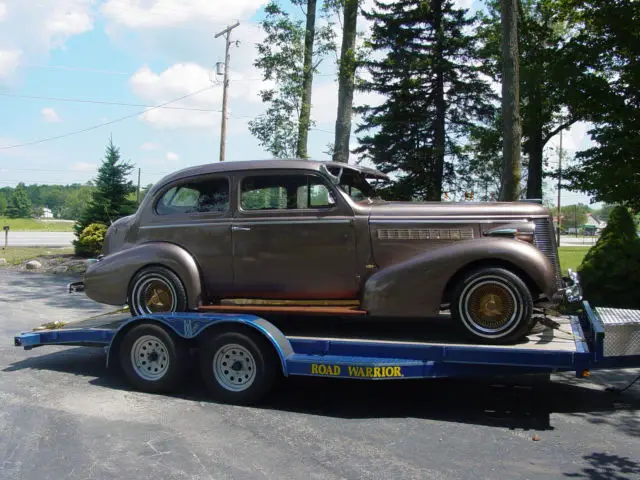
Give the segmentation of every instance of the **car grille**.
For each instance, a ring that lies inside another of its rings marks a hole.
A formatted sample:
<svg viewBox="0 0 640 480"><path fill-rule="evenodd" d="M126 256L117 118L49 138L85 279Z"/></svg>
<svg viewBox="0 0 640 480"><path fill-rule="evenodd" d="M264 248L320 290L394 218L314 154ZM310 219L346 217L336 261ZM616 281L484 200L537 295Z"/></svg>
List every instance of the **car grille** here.
<svg viewBox="0 0 640 480"><path fill-rule="evenodd" d="M556 276L557 287L561 289L562 285L560 273L560 267L555 233L553 228L553 224L549 218L541 218L539 219L535 219L535 244L549 259L553 266Z"/></svg>

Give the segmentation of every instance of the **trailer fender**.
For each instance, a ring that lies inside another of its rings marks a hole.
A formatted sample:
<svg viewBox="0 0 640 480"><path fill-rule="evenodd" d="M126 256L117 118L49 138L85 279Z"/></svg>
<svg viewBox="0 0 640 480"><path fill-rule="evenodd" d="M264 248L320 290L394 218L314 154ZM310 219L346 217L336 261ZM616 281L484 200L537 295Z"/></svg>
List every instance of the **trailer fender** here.
<svg viewBox="0 0 640 480"><path fill-rule="evenodd" d="M99 303L119 306L126 303L130 281L140 269L153 265L159 265L170 269L181 279L187 294L188 309L194 310L199 307L202 300L203 290L199 268L194 259L186 250L179 246L168 242L147 242L106 256L88 267L84 277L84 290L87 296Z"/></svg>
<svg viewBox="0 0 640 480"><path fill-rule="evenodd" d="M554 269L548 258L536 247L523 241L506 238L480 238L448 244L422 253L404 262L383 268L369 277L364 285L362 306L371 316L420 317L436 316L443 301L443 297L450 282L456 280L457 276L476 265L493 266L506 266L522 273L527 284L527 280L542 293L549 296L555 293L556 281Z"/></svg>
<svg viewBox="0 0 640 480"><path fill-rule="evenodd" d="M262 334L273 347L280 361L283 375L288 377L287 357L293 354L293 349L288 339L276 326L266 320L256 316L247 314L232 315L228 314L209 315L205 318L196 313L180 313L164 315L157 314L132 318L121 325L114 335L108 347L106 347L107 367L109 367L111 356L116 355L121 341L125 334L132 326L145 322L159 323L183 339L190 340L195 339L205 332L215 328L222 328L226 331L236 329L249 328Z"/></svg>

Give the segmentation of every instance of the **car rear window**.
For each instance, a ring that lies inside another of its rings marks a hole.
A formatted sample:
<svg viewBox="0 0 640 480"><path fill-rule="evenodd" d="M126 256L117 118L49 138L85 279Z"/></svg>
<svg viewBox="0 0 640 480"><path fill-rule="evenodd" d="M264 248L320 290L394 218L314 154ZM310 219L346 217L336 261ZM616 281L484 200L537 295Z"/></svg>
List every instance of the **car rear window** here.
<svg viewBox="0 0 640 480"><path fill-rule="evenodd" d="M175 186L166 191L156 205L156 212L161 215L182 214L214 212L223 212L227 210L229 206L229 182L227 178L216 178L210 179L186 182Z"/></svg>

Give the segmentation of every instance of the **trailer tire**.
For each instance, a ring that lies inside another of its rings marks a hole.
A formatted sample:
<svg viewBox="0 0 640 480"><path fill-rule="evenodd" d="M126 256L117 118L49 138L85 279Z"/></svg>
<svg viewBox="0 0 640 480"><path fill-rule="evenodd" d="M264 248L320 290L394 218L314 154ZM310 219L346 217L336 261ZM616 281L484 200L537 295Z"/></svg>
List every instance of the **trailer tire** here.
<svg viewBox="0 0 640 480"><path fill-rule="evenodd" d="M132 386L139 390L152 393L169 392L178 388L184 378L188 361L188 349L185 341L159 325L151 323L146 323L135 326L125 333L118 350L121 367L127 379Z"/></svg>
<svg viewBox="0 0 640 480"><path fill-rule="evenodd" d="M458 325L467 337L475 341L491 344L504 344L516 342L528 334L533 326L533 301L531 293L526 284L518 275L504 268L480 268L466 276L454 289L451 305L451 312Z"/></svg>
<svg viewBox="0 0 640 480"><path fill-rule="evenodd" d="M201 370L204 381L215 400L227 403L242 405L248 405L257 403L269 393L276 384L280 371L280 363L273 348L262 335L250 331L242 332L227 331L220 333L216 332L207 336L201 344L199 356Z"/></svg>

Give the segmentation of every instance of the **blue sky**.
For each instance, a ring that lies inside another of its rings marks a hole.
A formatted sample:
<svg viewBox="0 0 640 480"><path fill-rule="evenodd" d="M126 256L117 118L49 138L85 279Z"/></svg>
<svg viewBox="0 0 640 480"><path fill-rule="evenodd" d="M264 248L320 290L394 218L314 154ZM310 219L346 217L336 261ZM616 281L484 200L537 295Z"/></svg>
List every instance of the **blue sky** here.
<svg viewBox="0 0 640 480"><path fill-rule="evenodd" d="M252 66L261 32L257 24L266 0L0 0L0 186L14 185L20 181L28 183L61 183L84 182L94 178L110 134L124 157L141 169L142 184L153 183L166 173L186 166L218 161L222 89L221 78L214 77L215 63L224 59L224 40L213 35L237 19L241 24L233 33L233 39L242 42L232 49L227 150L227 160L260 159L269 157L247 130L247 121L264 111L257 92L264 86L259 71ZM314 83L312 116L318 124L310 133L309 152L316 159L328 158L324 151L333 138L337 93L334 59L326 58ZM145 107L72 102L59 99L99 101L152 106L173 100L207 87L211 89L170 105L176 107L214 111L157 109L140 116ZM565 136L565 149L583 148L585 140L584 126ZM59 139L29 145L25 144L93 127L128 115L132 118ZM586 197L566 192L565 201L587 201ZM459 0L460 5L471 6L470 0ZM360 95L355 101L375 100ZM477 8L482 4L475 0L472 7Z"/></svg>

